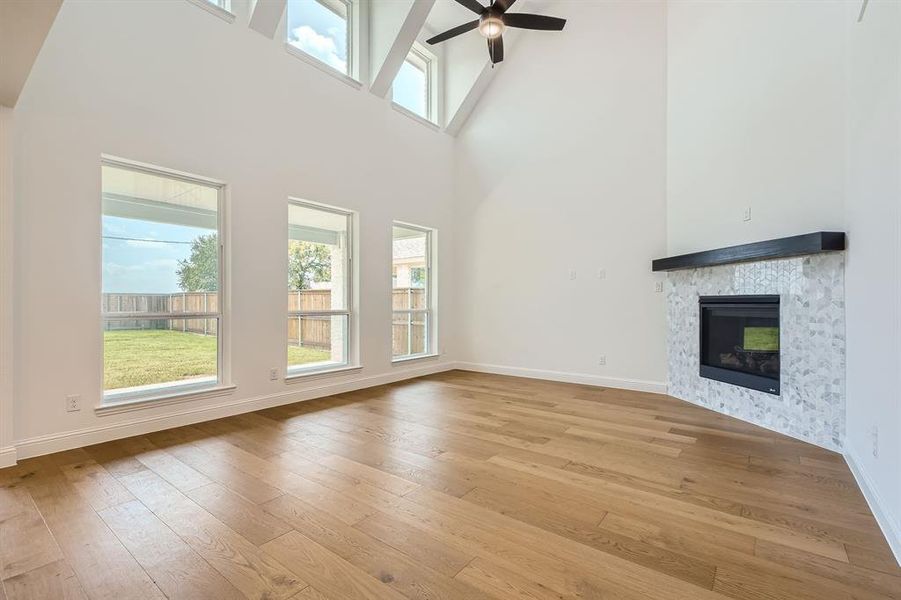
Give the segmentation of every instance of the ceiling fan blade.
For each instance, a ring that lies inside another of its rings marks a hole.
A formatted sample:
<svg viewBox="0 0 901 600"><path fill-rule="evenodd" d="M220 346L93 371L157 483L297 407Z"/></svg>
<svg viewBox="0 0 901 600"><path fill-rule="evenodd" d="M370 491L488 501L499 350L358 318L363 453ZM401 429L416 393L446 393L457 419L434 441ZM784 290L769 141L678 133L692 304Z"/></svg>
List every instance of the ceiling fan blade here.
<svg viewBox="0 0 901 600"><path fill-rule="evenodd" d="M486 40L488 43L489 53L492 64L496 64L504 60L504 48L502 35L495 38Z"/></svg>
<svg viewBox="0 0 901 600"><path fill-rule="evenodd" d="M426 40L428 44L433 45L447 40L472 30L477 28L479 23L478 19L453 28Z"/></svg>
<svg viewBox="0 0 901 600"><path fill-rule="evenodd" d="M522 13L512 13L503 15L504 24L508 27L536 30L558 31L563 29L566 22L565 19L541 15Z"/></svg>
<svg viewBox="0 0 901 600"><path fill-rule="evenodd" d="M455 0L460 4L475 13L480 14L484 11L485 7L480 4L477 0Z"/></svg>
<svg viewBox="0 0 901 600"><path fill-rule="evenodd" d="M503 13L509 9L517 0L494 0L492 7L501 13Z"/></svg>

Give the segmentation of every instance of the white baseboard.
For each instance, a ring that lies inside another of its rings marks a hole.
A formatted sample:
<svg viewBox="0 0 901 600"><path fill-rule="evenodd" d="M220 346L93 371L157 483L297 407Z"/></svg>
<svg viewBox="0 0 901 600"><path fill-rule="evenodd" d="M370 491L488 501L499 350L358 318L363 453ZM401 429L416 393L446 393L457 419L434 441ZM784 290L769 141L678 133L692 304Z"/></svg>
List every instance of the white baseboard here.
<svg viewBox="0 0 901 600"><path fill-rule="evenodd" d="M0 451L0 467L14 465L17 458L22 459L78 448L90 445L216 419L292 403L391 383L455 369L456 362L443 362L414 368L396 369L384 374L345 381L329 383L297 390L292 389L274 394L248 398L217 405L179 411L163 415L133 419L118 423L35 437L18 441L12 451L12 461L5 465L6 450Z"/></svg>
<svg viewBox="0 0 901 600"><path fill-rule="evenodd" d="M13 446L0 448L0 468L4 468L14 466L17 461L17 449Z"/></svg>
<svg viewBox="0 0 901 600"><path fill-rule="evenodd" d="M866 500L894 555L900 567L901 565L901 526L889 509L889 506L881 496L870 478L850 450L846 449L844 453L845 460Z"/></svg>
<svg viewBox="0 0 901 600"><path fill-rule="evenodd" d="M595 375L546 370L468 362L459 362L455 364L457 369L479 372L555 381L646 392L665 394L668 386L663 382L606 377Z"/></svg>

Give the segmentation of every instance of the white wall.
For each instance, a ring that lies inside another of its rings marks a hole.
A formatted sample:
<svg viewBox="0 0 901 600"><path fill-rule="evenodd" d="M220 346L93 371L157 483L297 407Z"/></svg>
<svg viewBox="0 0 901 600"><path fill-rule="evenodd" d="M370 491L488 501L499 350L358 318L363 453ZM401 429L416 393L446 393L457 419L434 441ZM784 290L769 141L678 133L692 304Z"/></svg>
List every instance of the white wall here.
<svg viewBox="0 0 901 600"><path fill-rule="evenodd" d="M664 2L556 2L543 6L541 12L570 19L563 34L525 31L509 54L459 137L456 152L458 218L457 271L461 360L472 363L508 367L507 372L620 385L665 381L664 296L656 292L649 261L665 252L665 11ZM606 355L607 366L598 365L601 354ZM599 269L606 269L606 279L598 279Z"/></svg>
<svg viewBox="0 0 901 600"><path fill-rule="evenodd" d="M12 142L14 119L13 109L0 105L0 469L15 462L13 422L13 334L14 330L13 273L14 228L13 223L13 196L12 169L13 161Z"/></svg>
<svg viewBox="0 0 901 600"><path fill-rule="evenodd" d="M671 255L822 230L843 230L844 142L843 1L784 0L780 1L737 1L677 0L668 3L667 58L668 62L667 173L668 248ZM743 221L745 208L751 207L751 221Z"/></svg>
<svg viewBox="0 0 901 600"><path fill-rule="evenodd" d="M848 103L847 230L849 238L846 279L847 363L847 427L846 450L867 488L869 499L901 563L901 4L888 0L871 0L863 22L856 23L858 5L849 6L845 18L848 47Z"/></svg>
<svg viewBox="0 0 901 600"><path fill-rule="evenodd" d="M15 427L21 456L86 441L58 436L89 429L92 440L115 435L104 429L132 420L158 419L137 428L161 428L175 422L162 417L173 412L246 401L273 394L306 393L336 381L379 381L425 367L440 368L443 360L392 367L390 360L390 295L391 221L396 219L439 228L440 297L442 347L451 355L455 328L449 295L453 288L451 139L392 110L388 101L355 89L286 53L281 33L272 41L246 27L246 2L233 1L239 20L232 25L185 0L165 2L65 2L16 107L16 229L30 234L16 238L17 315ZM229 397L97 418L92 409L101 398L100 261L100 156L102 152L227 181L230 191L232 315L231 328L233 378L239 389ZM360 211L361 339L364 370L356 376L290 384L268 381L269 367L285 367L286 202L289 195ZM80 412L65 413L64 396L80 393L84 406ZM221 413L194 414L198 420Z"/></svg>
<svg viewBox="0 0 901 600"><path fill-rule="evenodd" d="M489 62L486 44L482 43L483 38L477 34L456 37L441 44L444 48L444 54L449 68L445 69L445 112L448 122L455 117ZM471 39L477 36L476 40Z"/></svg>

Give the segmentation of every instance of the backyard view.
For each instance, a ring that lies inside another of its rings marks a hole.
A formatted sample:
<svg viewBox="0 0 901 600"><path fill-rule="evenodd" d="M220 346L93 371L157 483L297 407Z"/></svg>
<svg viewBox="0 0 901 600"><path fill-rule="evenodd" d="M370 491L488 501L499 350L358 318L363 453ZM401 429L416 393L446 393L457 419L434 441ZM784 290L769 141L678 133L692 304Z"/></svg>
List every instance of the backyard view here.
<svg viewBox="0 0 901 600"><path fill-rule="evenodd" d="M215 377L217 356L216 338L209 335L168 330L122 330L104 332L104 389L117 389L197 378ZM295 346L288 346L289 362L298 363L324 361L330 359L327 351Z"/></svg>
<svg viewBox="0 0 901 600"><path fill-rule="evenodd" d="M104 333L104 391L116 397L146 392L148 387L193 382L219 382L221 312L220 283L219 187L177 176L153 174L121 165L104 165L102 185L103 291L101 301ZM287 375L348 364L350 316L350 240L351 216L348 212L292 199L288 205L287 344L283 365ZM428 324L430 319L428 231L394 225L392 271L393 295L393 357L420 356L429 351Z"/></svg>
<svg viewBox="0 0 901 600"><path fill-rule="evenodd" d="M103 294L101 300L104 329L104 391L127 391L131 388L196 380L218 381L219 277L219 187L181 178L149 173L116 165L104 165L102 172Z"/></svg>

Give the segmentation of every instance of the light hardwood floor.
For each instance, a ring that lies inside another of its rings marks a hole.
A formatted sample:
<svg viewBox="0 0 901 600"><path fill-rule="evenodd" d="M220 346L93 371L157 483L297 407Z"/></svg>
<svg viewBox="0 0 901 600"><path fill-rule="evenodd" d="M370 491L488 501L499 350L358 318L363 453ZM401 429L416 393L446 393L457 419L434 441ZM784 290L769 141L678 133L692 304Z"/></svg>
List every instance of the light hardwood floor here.
<svg viewBox="0 0 901 600"><path fill-rule="evenodd" d="M760 599L901 599L901 574L841 456L665 396L457 371L41 457L0 472L0 599L108 598L265 599L528 599L571 598L699 600L719 598Z"/></svg>

